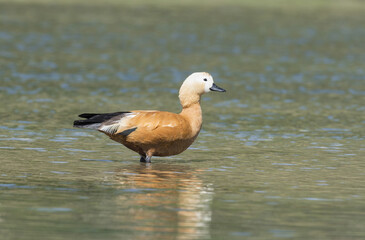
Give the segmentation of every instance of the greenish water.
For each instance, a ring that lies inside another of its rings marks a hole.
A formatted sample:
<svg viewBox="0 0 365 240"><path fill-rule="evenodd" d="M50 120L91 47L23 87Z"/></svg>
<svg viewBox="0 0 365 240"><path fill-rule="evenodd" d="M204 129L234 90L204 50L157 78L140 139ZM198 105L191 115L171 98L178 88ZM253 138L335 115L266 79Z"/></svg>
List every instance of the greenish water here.
<svg viewBox="0 0 365 240"><path fill-rule="evenodd" d="M163 5L158 6L94 5L76 5L18 4L0 3L0 164L0 239L338 239L365 239L365 159L364 155L365 117L365 54L365 19L362 11L355 9L339 9L261 8L238 6L202 6L198 7ZM108 112L138 109L155 109L180 112L177 91L185 77L196 71L209 71L217 83L228 91L224 94L208 94L203 97L203 129L195 143L183 154L167 158L154 157L152 165L140 164L138 156L100 133L72 128L72 122L81 112Z"/></svg>

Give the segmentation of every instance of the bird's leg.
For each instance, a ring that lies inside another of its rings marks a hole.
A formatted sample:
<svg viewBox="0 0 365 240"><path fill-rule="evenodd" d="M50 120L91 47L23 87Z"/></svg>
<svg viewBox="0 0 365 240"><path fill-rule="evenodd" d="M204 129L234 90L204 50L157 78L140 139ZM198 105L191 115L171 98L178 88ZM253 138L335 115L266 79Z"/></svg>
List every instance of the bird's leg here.
<svg viewBox="0 0 365 240"><path fill-rule="evenodd" d="M140 162L151 163L151 159L153 155L153 152L150 150L145 153L139 155L142 157L140 158Z"/></svg>
<svg viewBox="0 0 365 240"><path fill-rule="evenodd" d="M146 157L141 155L140 162L146 162Z"/></svg>
<svg viewBox="0 0 365 240"><path fill-rule="evenodd" d="M152 156L146 155L145 162L147 163L151 163L151 160Z"/></svg>
<svg viewBox="0 0 365 240"><path fill-rule="evenodd" d="M155 152L156 151L152 148L148 150L145 154L146 163L151 163L152 156L153 156Z"/></svg>

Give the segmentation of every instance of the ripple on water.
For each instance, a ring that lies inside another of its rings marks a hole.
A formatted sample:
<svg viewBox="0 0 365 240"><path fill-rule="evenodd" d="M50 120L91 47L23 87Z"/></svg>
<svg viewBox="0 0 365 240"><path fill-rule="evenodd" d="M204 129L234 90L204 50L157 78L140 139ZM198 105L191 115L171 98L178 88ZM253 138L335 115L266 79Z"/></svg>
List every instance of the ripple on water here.
<svg viewBox="0 0 365 240"><path fill-rule="evenodd" d="M295 231L289 230L276 229L272 229L268 231L271 233L272 233L273 237L284 238L289 238L294 237L295 233Z"/></svg>
<svg viewBox="0 0 365 240"><path fill-rule="evenodd" d="M27 121L21 120L23 121L17 121L17 123L24 124L32 124L36 122L32 121Z"/></svg>
<svg viewBox="0 0 365 240"><path fill-rule="evenodd" d="M32 99L27 101L27 103L36 103L34 102L38 103L42 103L53 102L55 101L53 99L45 98L39 98L35 99Z"/></svg>
<svg viewBox="0 0 365 240"><path fill-rule="evenodd" d="M95 152L97 151L91 150L78 149L72 148L62 148L62 150L64 150L72 152Z"/></svg>
<svg viewBox="0 0 365 240"><path fill-rule="evenodd" d="M138 81L141 77L140 75L135 69L131 68L126 72L118 72L116 73L116 77L117 77L122 80L125 81Z"/></svg>
<svg viewBox="0 0 365 240"><path fill-rule="evenodd" d="M15 149L15 147L1 146L0 149Z"/></svg>
<svg viewBox="0 0 365 240"><path fill-rule="evenodd" d="M33 189L38 187L35 186L23 185L19 185L11 183L0 183L0 188L8 188L13 189L17 188L24 189ZM23 175L22 177L24 177Z"/></svg>
<svg viewBox="0 0 365 240"><path fill-rule="evenodd" d="M69 162L65 161L50 161L50 163L59 164L65 164Z"/></svg>
<svg viewBox="0 0 365 240"><path fill-rule="evenodd" d="M54 190L61 191L76 192L80 190L73 188L58 187L56 188L54 188Z"/></svg>
<svg viewBox="0 0 365 240"><path fill-rule="evenodd" d="M234 236L247 237L252 236L252 233L248 232L232 232L231 235Z"/></svg>
<svg viewBox="0 0 365 240"><path fill-rule="evenodd" d="M0 141L18 141L33 142L34 140L35 139L25 138L18 138L12 137L10 138L0 138Z"/></svg>
<svg viewBox="0 0 365 240"><path fill-rule="evenodd" d="M334 202L343 201L343 199L330 199L320 198L312 197L308 197L306 198L302 198L298 199L301 200L316 201L321 201L330 202Z"/></svg>
<svg viewBox="0 0 365 240"><path fill-rule="evenodd" d="M333 132L339 133L346 132L350 132L350 131L349 129L337 128L320 128L322 129L318 129L322 131Z"/></svg>
<svg viewBox="0 0 365 240"><path fill-rule="evenodd" d="M76 132L73 132L72 131L71 136L80 137L90 137L94 135L91 135L84 131L83 132L79 131L74 131ZM74 130L73 128L72 130Z"/></svg>
<svg viewBox="0 0 365 240"><path fill-rule="evenodd" d="M80 160L85 161L89 161L104 162L115 162L113 160L99 159L93 159L83 158Z"/></svg>
<svg viewBox="0 0 365 240"><path fill-rule="evenodd" d="M35 148L27 147L22 149L28 150L32 150L40 152L47 152L47 150L43 148Z"/></svg>
<svg viewBox="0 0 365 240"><path fill-rule="evenodd" d="M272 165L286 166L294 166L298 164L286 163L272 163Z"/></svg>
<svg viewBox="0 0 365 240"><path fill-rule="evenodd" d="M121 189L116 191L116 193L126 193L124 192L131 193L137 193L148 192L160 190L162 189L148 188L130 188L128 189Z"/></svg>
<svg viewBox="0 0 365 240"><path fill-rule="evenodd" d="M63 175L66 174L70 174L70 172L56 171L50 171L51 173Z"/></svg>
<svg viewBox="0 0 365 240"><path fill-rule="evenodd" d="M4 126L0 126L0 129L8 130L13 131L24 131L25 127L26 126L20 125L19 126L12 128L13 127Z"/></svg>
<svg viewBox="0 0 365 240"><path fill-rule="evenodd" d="M240 100L238 99L233 99L231 100L225 101L214 104L214 106L219 107L234 107L243 108L247 108L250 106L247 104L242 104Z"/></svg>
<svg viewBox="0 0 365 240"><path fill-rule="evenodd" d="M55 207L39 207L37 208L32 208L35 210L39 212L55 213L60 212L69 212L73 210L71 208Z"/></svg>
<svg viewBox="0 0 365 240"><path fill-rule="evenodd" d="M79 138L67 137L55 137L57 138L49 139L49 141L56 142L68 142L73 141L78 139Z"/></svg>
<svg viewBox="0 0 365 240"><path fill-rule="evenodd" d="M157 88L149 88L148 91L149 92L153 93L158 92L165 92L173 94L179 93L177 92L179 91L175 88L167 88L159 87Z"/></svg>
<svg viewBox="0 0 365 240"><path fill-rule="evenodd" d="M140 88L136 87L131 87L129 88L124 88L120 89L120 92L123 93L138 92L140 91Z"/></svg>

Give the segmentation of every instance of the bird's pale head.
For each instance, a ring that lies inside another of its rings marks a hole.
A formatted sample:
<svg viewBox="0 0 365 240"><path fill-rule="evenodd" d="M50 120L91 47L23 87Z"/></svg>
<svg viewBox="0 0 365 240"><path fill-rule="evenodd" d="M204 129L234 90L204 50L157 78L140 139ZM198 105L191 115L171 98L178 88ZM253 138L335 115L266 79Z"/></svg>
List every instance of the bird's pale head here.
<svg viewBox="0 0 365 240"><path fill-rule="evenodd" d="M203 72L196 72L187 77L180 88L179 95L180 100L183 107L190 105L199 101L202 94L212 91L225 92L226 90L217 86L214 82L213 78L209 73Z"/></svg>

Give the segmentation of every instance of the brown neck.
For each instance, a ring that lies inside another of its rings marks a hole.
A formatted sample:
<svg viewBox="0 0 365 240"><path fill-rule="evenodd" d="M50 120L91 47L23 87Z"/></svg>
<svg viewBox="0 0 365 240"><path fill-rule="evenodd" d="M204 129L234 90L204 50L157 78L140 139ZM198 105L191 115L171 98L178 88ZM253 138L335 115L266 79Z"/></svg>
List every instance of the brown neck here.
<svg viewBox="0 0 365 240"><path fill-rule="evenodd" d="M202 122L202 112L199 100L197 103L192 104L187 107L183 107L182 112L179 114L182 116L186 119L187 119L190 124L192 131L192 135L195 136L198 134L201 128Z"/></svg>
<svg viewBox="0 0 365 240"><path fill-rule="evenodd" d="M190 107L190 106L198 103L199 104L201 96L199 95L201 94L193 93L188 91L180 90L179 96L180 102L183 108L187 108Z"/></svg>

